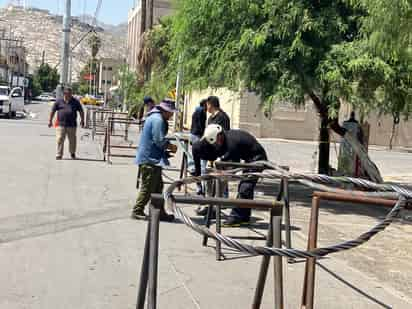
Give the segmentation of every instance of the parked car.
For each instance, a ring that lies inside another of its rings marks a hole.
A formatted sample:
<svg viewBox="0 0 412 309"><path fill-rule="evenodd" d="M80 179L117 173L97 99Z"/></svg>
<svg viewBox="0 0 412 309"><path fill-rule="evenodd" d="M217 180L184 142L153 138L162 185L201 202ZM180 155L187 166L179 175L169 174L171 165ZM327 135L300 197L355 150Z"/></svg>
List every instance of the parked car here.
<svg viewBox="0 0 412 309"><path fill-rule="evenodd" d="M81 98L80 102L85 105L93 105L98 106L102 105L100 103L94 96L90 95L87 95L82 98Z"/></svg>
<svg viewBox="0 0 412 309"><path fill-rule="evenodd" d="M52 95L54 94L48 93L43 93L38 96L34 98L37 100L42 101L47 101L47 102L51 101L55 101L57 99Z"/></svg>
<svg viewBox="0 0 412 309"><path fill-rule="evenodd" d="M11 91L9 86L0 86L0 114L5 114L7 118L14 118L18 112L24 112L24 99L23 90L19 87L13 88Z"/></svg>

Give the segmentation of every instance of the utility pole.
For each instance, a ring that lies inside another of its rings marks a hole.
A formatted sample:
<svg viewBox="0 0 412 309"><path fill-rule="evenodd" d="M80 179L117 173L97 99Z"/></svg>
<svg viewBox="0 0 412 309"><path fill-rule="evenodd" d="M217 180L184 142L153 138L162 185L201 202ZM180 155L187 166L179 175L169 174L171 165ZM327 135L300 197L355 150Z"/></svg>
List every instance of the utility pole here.
<svg viewBox="0 0 412 309"><path fill-rule="evenodd" d="M63 38L61 60L62 65L61 66L60 84L57 90L57 96L62 99L62 89L68 82L68 70L69 62L70 48L71 14L71 0L65 0L65 8L63 20L63 28L62 30L63 34Z"/></svg>

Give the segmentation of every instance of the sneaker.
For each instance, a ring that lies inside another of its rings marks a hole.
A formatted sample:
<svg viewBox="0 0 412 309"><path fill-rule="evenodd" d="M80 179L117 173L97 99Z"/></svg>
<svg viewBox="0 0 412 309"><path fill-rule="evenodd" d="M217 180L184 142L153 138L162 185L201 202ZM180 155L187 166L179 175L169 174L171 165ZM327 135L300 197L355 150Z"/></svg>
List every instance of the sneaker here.
<svg viewBox="0 0 412 309"><path fill-rule="evenodd" d="M208 207L198 207L195 211L195 213L199 216L206 216L208 211Z"/></svg>
<svg viewBox="0 0 412 309"><path fill-rule="evenodd" d="M62 160L62 156L56 156L56 160Z"/></svg>
<svg viewBox="0 0 412 309"><path fill-rule="evenodd" d="M249 224L250 221L248 219L247 221L242 219L242 218L231 216L223 222L222 226L225 227L239 227L243 225Z"/></svg>
<svg viewBox="0 0 412 309"><path fill-rule="evenodd" d="M71 154L71 159L75 160L76 159L76 155L75 154Z"/></svg>
<svg viewBox="0 0 412 309"><path fill-rule="evenodd" d="M160 221L167 222L173 222L175 220L175 216L173 214L161 213L160 216Z"/></svg>
<svg viewBox="0 0 412 309"><path fill-rule="evenodd" d="M137 210L133 210L132 215L131 213L131 218L137 220L145 220L147 217L144 211L145 210L139 209Z"/></svg>

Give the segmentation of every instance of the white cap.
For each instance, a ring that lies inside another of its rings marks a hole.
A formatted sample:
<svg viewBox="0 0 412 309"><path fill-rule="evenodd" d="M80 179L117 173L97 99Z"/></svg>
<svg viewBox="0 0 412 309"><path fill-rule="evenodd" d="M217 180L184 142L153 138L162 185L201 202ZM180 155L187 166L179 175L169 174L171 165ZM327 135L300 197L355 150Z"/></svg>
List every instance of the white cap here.
<svg viewBox="0 0 412 309"><path fill-rule="evenodd" d="M223 132L223 130L221 126L216 124L210 124L212 125L208 125L207 128L206 128L203 136L202 139L204 139L210 144L215 144L217 141L217 137L219 133Z"/></svg>

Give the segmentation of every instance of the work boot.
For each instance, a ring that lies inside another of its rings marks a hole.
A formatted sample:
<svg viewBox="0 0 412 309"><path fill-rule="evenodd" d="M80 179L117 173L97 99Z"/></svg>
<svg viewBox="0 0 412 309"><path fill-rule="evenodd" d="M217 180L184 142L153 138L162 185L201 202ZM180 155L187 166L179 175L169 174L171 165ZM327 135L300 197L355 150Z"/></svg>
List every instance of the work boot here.
<svg viewBox="0 0 412 309"><path fill-rule="evenodd" d="M143 209L136 209L135 211L134 209L131 215L131 218L137 220L145 220L147 217Z"/></svg>
<svg viewBox="0 0 412 309"><path fill-rule="evenodd" d="M230 216L223 222L222 226L225 227L239 227L243 225L246 225L250 223L250 219L248 220L246 220L236 216Z"/></svg>
<svg viewBox="0 0 412 309"><path fill-rule="evenodd" d="M60 155L56 156L56 160L62 160L62 156L58 156Z"/></svg>
<svg viewBox="0 0 412 309"><path fill-rule="evenodd" d="M71 159L75 160L76 159L76 155L74 154L75 153L71 154Z"/></svg>
<svg viewBox="0 0 412 309"><path fill-rule="evenodd" d="M208 211L208 207L206 207L200 208L199 206L199 208L195 210L196 214L200 216L204 216L206 219ZM212 207L211 216L210 214L210 219L216 219L216 208L214 207Z"/></svg>
<svg viewBox="0 0 412 309"><path fill-rule="evenodd" d="M199 216L205 216L207 215L208 207L198 207L195 211L195 213Z"/></svg>
<svg viewBox="0 0 412 309"><path fill-rule="evenodd" d="M172 214L168 214L165 212L161 212L160 215L160 221L167 222L173 222L175 220L175 216Z"/></svg>

